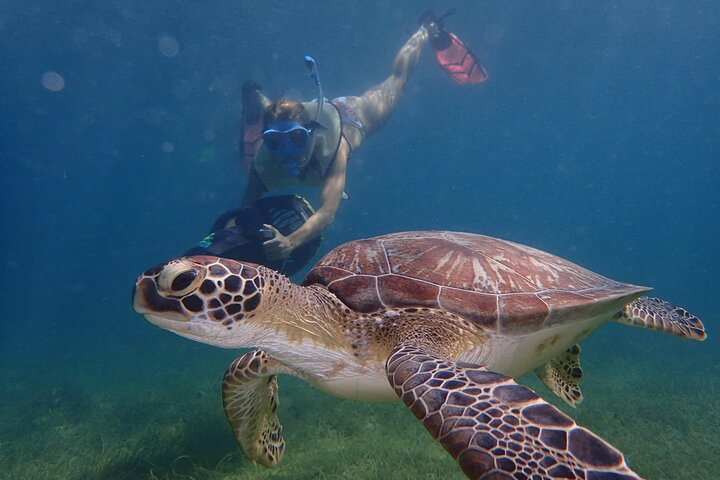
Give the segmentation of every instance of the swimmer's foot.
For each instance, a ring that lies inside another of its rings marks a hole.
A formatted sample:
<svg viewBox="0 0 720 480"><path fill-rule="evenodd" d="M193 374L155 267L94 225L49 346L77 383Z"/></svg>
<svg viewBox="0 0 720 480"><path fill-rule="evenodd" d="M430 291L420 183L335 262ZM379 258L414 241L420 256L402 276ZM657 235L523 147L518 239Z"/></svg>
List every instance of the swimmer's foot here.
<svg viewBox="0 0 720 480"><path fill-rule="evenodd" d="M435 16L432 10L428 10L421 15L419 19L419 23L426 28L431 39L435 39L442 37L446 34L444 27L444 19L456 13L456 9L451 9L439 17Z"/></svg>
<svg viewBox="0 0 720 480"><path fill-rule="evenodd" d="M442 31L442 27L441 22L434 14L432 10L428 10L420 16L419 21L420 25L425 27L428 32L428 34L431 39L439 36Z"/></svg>

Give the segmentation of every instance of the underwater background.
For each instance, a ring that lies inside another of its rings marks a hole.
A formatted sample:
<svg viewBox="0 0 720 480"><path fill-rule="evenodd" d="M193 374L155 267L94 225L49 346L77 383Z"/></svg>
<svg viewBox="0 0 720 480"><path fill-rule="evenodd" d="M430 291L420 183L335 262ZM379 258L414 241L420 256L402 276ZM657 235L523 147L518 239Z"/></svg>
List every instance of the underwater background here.
<svg viewBox="0 0 720 480"><path fill-rule="evenodd" d="M156 328L131 309L130 296L135 277L150 266L180 254L200 239L219 214L238 205L246 181L238 146L241 83L255 79L272 99L284 93L310 99L316 94L301 59L311 53L317 60L327 97L358 94L387 77L395 53L415 29L422 11L457 9L446 25L476 51L491 77L484 85L459 87L441 73L428 47L389 123L352 156L344 200L335 222L325 233L320 255L345 241L396 231L422 229L460 230L491 235L545 249L619 281L654 286L656 295L687 308L704 321L710 338L700 343L614 324L605 325L583 342L584 402L575 410L565 407L532 374L519 379L621 450L634 470L648 479L717 479L720 454L720 329L718 325L720 274L720 5L710 0L498 2L494 1L415 2L175 1L0 1L0 131L2 215L0 353L0 479L62 479L203 478L212 479L463 479L454 461L401 403L362 403L332 398L293 378L281 377L280 410L287 446L282 464L272 471L251 465L239 451L222 412L219 387L225 367L241 352L207 347Z"/></svg>

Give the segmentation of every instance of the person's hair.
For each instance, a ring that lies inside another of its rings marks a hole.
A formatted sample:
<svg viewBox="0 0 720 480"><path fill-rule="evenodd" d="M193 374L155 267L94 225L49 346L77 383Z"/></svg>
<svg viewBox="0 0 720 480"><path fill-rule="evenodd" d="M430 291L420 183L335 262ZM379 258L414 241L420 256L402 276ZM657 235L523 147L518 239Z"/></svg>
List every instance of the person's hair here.
<svg viewBox="0 0 720 480"><path fill-rule="evenodd" d="M280 98L265 109L263 117L263 124L265 129L272 123L282 121L296 121L303 125L308 124L311 120L310 116L300 102L286 98Z"/></svg>

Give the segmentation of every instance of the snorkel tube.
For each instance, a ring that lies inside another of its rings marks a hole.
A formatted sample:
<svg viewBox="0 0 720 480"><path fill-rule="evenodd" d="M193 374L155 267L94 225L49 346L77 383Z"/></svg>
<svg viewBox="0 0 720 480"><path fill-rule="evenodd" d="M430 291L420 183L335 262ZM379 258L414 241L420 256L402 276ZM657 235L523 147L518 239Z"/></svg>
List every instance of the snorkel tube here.
<svg viewBox="0 0 720 480"><path fill-rule="evenodd" d="M322 112L324 104L324 99L319 75L315 61L312 56L306 55L304 59L307 69L308 67L310 77L312 78L317 88L318 99L317 100L317 106L313 122L309 125L305 127L309 132L308 136L311 137L313 130L319 127L322 127L319 122L320 116ZM300 176L301 172L301 165L296 155L287 155L285 158L285 165L288 175L296 178Z"/></svg>
<svg viewBox="0 0 720 480"><path fill-rule="evenodd" d="M318 102L314 120L317 124L322 111L324 100L319 74L316 64L315 60L311 56L307 55L304 58L307 69L308 68L310 76L316 84L318 93Z"/></svg>

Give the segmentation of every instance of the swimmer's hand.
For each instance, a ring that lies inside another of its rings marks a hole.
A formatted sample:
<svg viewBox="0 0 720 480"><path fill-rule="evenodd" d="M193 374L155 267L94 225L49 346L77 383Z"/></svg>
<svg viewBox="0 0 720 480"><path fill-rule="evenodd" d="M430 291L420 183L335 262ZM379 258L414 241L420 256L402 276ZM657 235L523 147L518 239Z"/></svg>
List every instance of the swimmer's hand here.
<svg viewBox="0 0 720 480"><path fill-rule="evenodd" d="M263 246L268 259L273 260L277 260L282 259L290 255L293 251L293 247L289 239L278 231L276 228L268 224L264 224L263 227L272 233L272 237L264 242L263 241Z"/></svg>

